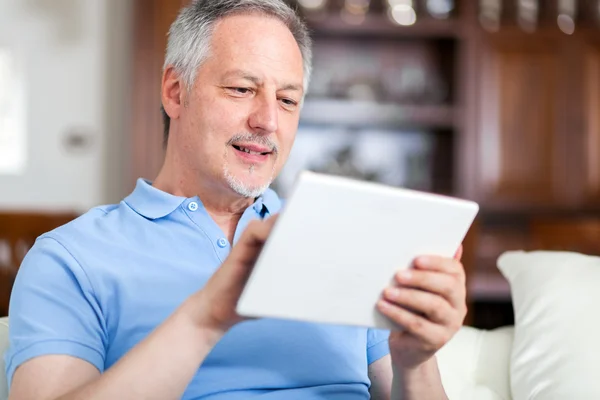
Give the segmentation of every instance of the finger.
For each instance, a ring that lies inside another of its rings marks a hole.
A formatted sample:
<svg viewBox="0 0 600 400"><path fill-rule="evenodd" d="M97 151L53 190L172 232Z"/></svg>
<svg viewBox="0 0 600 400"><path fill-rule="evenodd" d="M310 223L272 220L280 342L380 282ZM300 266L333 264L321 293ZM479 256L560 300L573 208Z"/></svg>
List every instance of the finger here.
<svg viewBox="0 0 600 400"><path fill-rule="evenodd" d="M454 256L454 259L458 261L460 261L462 257L463 253L463 245L461 244L457 250Z"/></svg>
<svg viewBox="0 0 600 400"><path fill-rule="evenodd" d="M273 228L277 219L277 215L265 220L255 220L250 222L237 243L232 249L231 255L238 263L247 267L247 269L253 266L257 259Z"/></svg>
<svg viewBox="0 0 600 400"><path fill-rule="evenodd" d="M425 318L404 309L382 299L376 304L379 311L393 322L401 327L407 332L415 337L424 344L425 344L428 350L436 350L443 346L449 339L450 333L447 328L429 321Z"/></svg>
<svg viewBox="0 0 600 400"><path fill-rule="evenodd" d="M262 246L266 241L272 230L278 218L278 215L275 215L265 220L255 220L250 222L247 227L242 236L243 239L245 239L245 243L255 246Z"/></svg>
<svg viewBox="0 0 600 400"><path fill-rule="evenodd" d="M440 324L449 324L453 319L454 310L447 300L437 295L419 290L406 288L391 287L384 290L384 297L387 301L407 309L418 314L425 316L432 322Z"/></svg>
<svg viewBox="0 0 600 400"><path fill-rule="evenodd" d="M420 256L415 259L414 264L415 268L425 270L441 272L449 274L464 274L464 268L461 262L456 259L444 257L436 256Z"/></svg>
<svg viewBox="0 0 600 400"><path fill-rule="evenodd" d="M432 271L424 271L413 269L401 271L395 275L396 280L402 287L418 289L438 295L446 299L454 308L461 307L466 291L464 280L454 275Z"/></svg>

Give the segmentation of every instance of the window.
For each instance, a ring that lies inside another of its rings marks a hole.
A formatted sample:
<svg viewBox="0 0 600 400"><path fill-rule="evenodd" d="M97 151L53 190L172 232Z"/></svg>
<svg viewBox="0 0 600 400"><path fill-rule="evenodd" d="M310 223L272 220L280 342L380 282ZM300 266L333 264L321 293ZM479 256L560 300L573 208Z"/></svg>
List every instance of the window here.
<svg viewBox="0 0 600 400"><path fill-rule="evenodd" d="M0 48L0 174L22 174L26 165L26 145L24 89L22 83L22 76L16 65L16 61L9 50Z"/></svg>

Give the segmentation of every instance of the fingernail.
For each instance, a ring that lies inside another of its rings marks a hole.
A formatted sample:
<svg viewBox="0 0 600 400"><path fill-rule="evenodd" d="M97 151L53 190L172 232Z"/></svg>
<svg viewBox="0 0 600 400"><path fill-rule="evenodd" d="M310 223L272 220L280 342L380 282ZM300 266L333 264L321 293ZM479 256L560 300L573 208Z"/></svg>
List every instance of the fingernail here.
<svg viewBox="0 0 600 400"><path fill-rule="evenodd" d="M385 309L389 308L389 304L385 301L383 300L379 300L377 303L377 307L381 309Z"/></svg>
<svg viewBox="0 0 600 400"><path fill-rule="evenodd" d="M412 272L409 270L403 270L398 273L398 277L402 280L407 281L405 280L410 280L412 276Z"/></svg>
<svg viewBox="0 0 600 400"><path fill-rule="evenodd" d="M387 288L385 291L385 296L392 299L398 296L399 292L399 289L395 288Z"/></svg>
<svg viewBox="0 0 600 400"><path fill-rule="evenodd" d="M428 256L421 256L417 258L416 263L417 264L422 267L430 267L432 263L432 258Z"/></svg>

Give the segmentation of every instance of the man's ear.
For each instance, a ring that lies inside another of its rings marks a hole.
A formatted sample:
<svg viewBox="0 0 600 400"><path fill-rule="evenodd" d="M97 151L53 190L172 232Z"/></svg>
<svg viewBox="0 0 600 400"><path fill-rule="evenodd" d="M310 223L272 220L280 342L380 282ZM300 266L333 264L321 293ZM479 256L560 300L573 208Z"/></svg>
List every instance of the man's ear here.
<svg viewBox="0 0 600 400"><path fill-rule="evenodd" d="M180 76L175 70L173 66L168 66L163 72L161 88L161 100L165 111L171 119L177 119L180 115L182 106L184 108L184 86Z"/></svg>

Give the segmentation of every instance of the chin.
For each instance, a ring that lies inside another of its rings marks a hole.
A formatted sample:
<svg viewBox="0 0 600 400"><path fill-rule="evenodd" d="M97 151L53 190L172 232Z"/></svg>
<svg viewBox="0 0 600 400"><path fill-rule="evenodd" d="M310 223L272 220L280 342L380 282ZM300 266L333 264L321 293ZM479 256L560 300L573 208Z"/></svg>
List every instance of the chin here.
<svg viewBox="0 0 600 400"><path fill-rule="evenodd" d="M255 176L251 177L248 176L248 172L234 174L225 169L225 178L230 188L243 197L252 198L260 196L270 185L273 179L272 177Z"/></svg>

